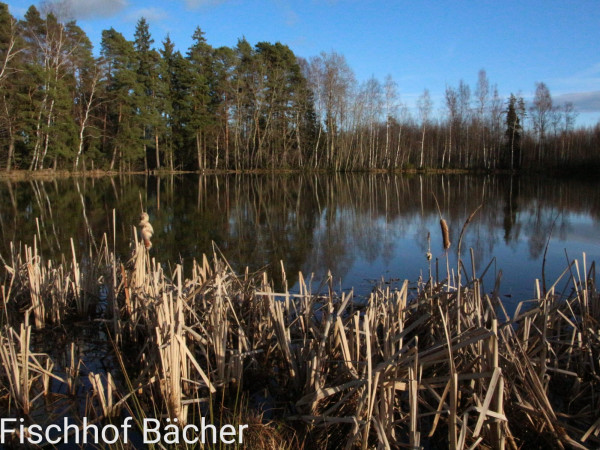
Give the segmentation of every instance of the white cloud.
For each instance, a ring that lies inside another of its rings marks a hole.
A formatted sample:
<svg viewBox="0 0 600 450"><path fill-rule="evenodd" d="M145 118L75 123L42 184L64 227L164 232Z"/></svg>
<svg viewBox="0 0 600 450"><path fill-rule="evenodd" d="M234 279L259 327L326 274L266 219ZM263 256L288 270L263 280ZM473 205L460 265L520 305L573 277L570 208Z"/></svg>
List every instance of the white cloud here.
<svg viewBox="0 0 600 450"><path fill-rule="evenodd" d="M215 6L225 2L228 0L185 0L186 6L190 9L198 9L202 7Z"/></svg>
<svg viewBox="0 0 600 450"><path fill-rule="evenodd" d="M91 19L95 17L109 17L117 14L127 6L127 0L50 0L44 5L61 17L79 19Z"/></svg>
<svg viewBox="0 0 600 450"><path fill-rule="evenodd" d="M583 113L594 112L592 113L600 112L600 91L590 91L586 92L577 92L564 94L556 96L553 100L553 103L557 105L561 105L567 102L573 103L576 111Z"/></svg>
<svg viewBox="0 0 600 450"><path fill-rule="evenodd" d="M567 77L556 80L557 84L561 84L570 90L579 91L590 91L599 85L600 85L600 62L598 62L593 64L584 70L574 73Z"/></svg>
<svg viewBox="0 0 600 450"><path fill-rule="evenodd" d="M143 17L150 23L160 21L168 18L168 13L164 10L160 8L152 7L147 7L134 10L127 14L127 19L132 21L136 21Z"/></svg>

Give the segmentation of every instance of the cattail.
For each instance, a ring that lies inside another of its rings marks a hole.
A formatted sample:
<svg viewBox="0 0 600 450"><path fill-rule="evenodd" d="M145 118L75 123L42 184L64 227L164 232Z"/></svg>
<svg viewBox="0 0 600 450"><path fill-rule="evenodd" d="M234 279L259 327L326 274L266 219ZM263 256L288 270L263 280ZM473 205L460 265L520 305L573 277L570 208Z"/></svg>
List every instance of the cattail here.
<svg viewBox="0 0 600 450"><path fill-rule="evenodd" d="M152 244L150 240L153 234L151 230L151 225L147 224L143 229L142 227L141 233L144 244L147 249L151 248Z"/></svg>
<svg viewBox="0 0 600 450"><path fill-rule="evenodd" d="M152 247L151 239L154 233L153 228L149 221L149 217L147 213L143 212L140 216L140 221L138 225L140 228L140 233L146 248L149 249Z"/></svg>
<svg viewBox="0 0 600 450"><path fill-rule="evenodd" d="M427 236L428 249L426 253L426 257L427 261L431 261L432 257L431 249L430 244L430 231L429 233L428 231Z"/></svg>
<svg viewBox="0 0 600 450"><path fill-rule="evenodd" d="M441 218L440 222L443 240L443 246L445 250L449 249L451 244L449 236L449 229L447 224L445 220Z"/></svg>

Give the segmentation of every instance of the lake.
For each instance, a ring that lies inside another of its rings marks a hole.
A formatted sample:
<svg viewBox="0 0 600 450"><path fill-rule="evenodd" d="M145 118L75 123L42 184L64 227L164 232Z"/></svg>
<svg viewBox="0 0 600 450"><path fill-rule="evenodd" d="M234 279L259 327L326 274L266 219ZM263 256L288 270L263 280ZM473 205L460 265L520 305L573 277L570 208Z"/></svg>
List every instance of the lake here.
<svg viewBox="0 0 600 450"><path fill-rule="evenodd" d="M336 289L353 289L357 296L365 296L381 281L383 286L398 287L406 278L414 284L420 276L428 278L430 271L441 279L446 277L446 253L443 248L439 220L441 215L449 223L452 245L448 253L450 269L456 271L457 244L465 221L478 206L482 206L464 232L461 251L468 276L471 272L471 248L478 276L491 261L484 283L484 290L492 291L497 273L502 270L500 293L510 310L519 301L533 297L535 278L540 278L547 243L545 270L547 282L550 286L567 266L567 258L578 258L582 264L582 252L586 252L588 268L592 260L600 261L600 191L595 181L564 180L527 176L344 174L272 174L264 175L221 175L135 176L59 179L50 181L0 182L0 255L8 260L11 241L32 244L35 234L41 236L40 250L49 257L69 256L71 236L81 255L91 246L100 246L102 233L108 233L111 248L113 244L113 208L116 213L116 251L126 259L143 203L155 231L151 255L166 266L181 262L189 268L193 259L213 251L213 241L236 271L266 269L282 290L281 260L285 268L288 286L293 290L301 270L306 278L313 274L312 286L316 291L330 269ZM429 235L432 261L427 261Z"/></svg>

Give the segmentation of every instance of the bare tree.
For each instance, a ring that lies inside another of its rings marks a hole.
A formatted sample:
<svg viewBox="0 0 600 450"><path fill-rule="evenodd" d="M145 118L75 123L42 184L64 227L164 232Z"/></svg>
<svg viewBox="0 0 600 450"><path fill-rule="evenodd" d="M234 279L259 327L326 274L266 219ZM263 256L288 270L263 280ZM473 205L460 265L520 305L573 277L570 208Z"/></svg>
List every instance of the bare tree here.
<svg viewBox="0 0 600 450"><path fill-rule="evenodd" d="M574 106L572 102L566 102L563 106L563 117L564 121L563 130L561 141L561 148L560 152L562 161L565 161L570 154L571 150L571 145L574 126L575 121L577 114L575 111Z"/></svg>
<svg viewBox="0 0 600 450"><path fill-rule="evenodd" d="M399 120L398 129L397 139L396 152L394 160L394 168L398 167L398 160L402 147L403 137L403 133L405 125L410 126L412 122L412 118L409 111L407 106L405 104L401 104L398 116L399 116ZM402 153L402 158L400 162L400 167L404 167L404 158L409 157L408 150Z"/></svg>
<svg viewBox="0 0 600 450"><path fill-rule="evenodd" d="M386 135L384 159L384 164L389 165L390 140L391 126L391 122L397 113L398 105L396 104L398 96L397 91L397 83L393 80L392 76L388 74L385 79L384 85L385 97L386 130Z"/></svg>
<svg viewBox="0 0 600 450"><path fill-rule="evenodd" d="M550 116L553 108L551 95L549 90L545 83L541 82L536 84L536 90L533 102L533 105L530 109L534 130L537 136L537 161L538 165L541 164L542 155L548 126L550 121Z"/></svg>
<svg viewBox="0 0 600 450"><path fill-rule="evenodd" d="M364 97L366 101L366 119L369 132L368 137L368 167L371 168L375 167L376 162L377 136L377 126L381 117L383 100L382 102L382 92L380 82L372 76L366 83L364 87Z"/></svg>
<svg viewBox="0 0 600 450"><path fill-rule="evenodd" d="M488 101L490 89L489 82L485 69L481 69L478 74L478 83L475 91L475 95L477 99L477 116L482 119L483 118Z"/></svg>
<svg viewBox="0 0 600 450"><path fill-rule="evenodd" d="M351 89L355 83L354 75L347 63L344 56L334 52L328 53L322 52L319 56L312 58L308 67L310 71L308 75L309 83L316 101L316 109L319 116L319 121L324 121L327 134L326 161L329 167L339 166L340 161L336 157L337 137L343 127L348 106ZM321 124L320 126L318 142L321 134ZM315 158L315 168L319 159Z"/></svg>
<svg viewBox="0 0 600 450"><path fill-rule="evenodd" d="M460 79L458 90L458 125L457 136L459 139L459 164L463 166L469 167L470 163L469 144L469 128L471 112L470 104L471 98L470 86ZM463 161L463 149L464 151L464 164Z"/></svg>
<svg viewBox="0 0 600 450"><path fill-rule="evenodd" d="M444 146L444 149L442 157L442 168L444 168L445 163L446 149L448 152L448 165L450 165L452 153L453 133L453 129L458 121L458 92L453 88L447 85L445 92L445 98L448 115L448 144Z"/></svg>
<svg viewBox="0 0 600 450"><path fill-rule="evenodd" d="M421 144L420 159L419 168L423 168L424 158L424 145L425 141L426 129L432 109L433 103L430 97L429 90L425 89L423 93L417 101L417 105L419 117L421 122L422 131Z"/></svg>
<svg viewBox="0 0 600 450"><path fill-rule="evenodd" d="M490 87L488 78L485 70L481 69L478 75L478 81L475 94L477 100L476 109L476 121L478 136L478 142L481 147L483 154L483 166L488 168L488 161L486 136L485 115L489 97Z"/></svg>
<svg viewBox="0 0 600 450"><path fill-rule="evenodd" d="M502 133L501 130L503 103L498 91L497 85L493 85L492 91L493 93L490 104L491 140L493 146L490 150L490 168L495 168L498 166L500 154L500 145Z"/></svg>

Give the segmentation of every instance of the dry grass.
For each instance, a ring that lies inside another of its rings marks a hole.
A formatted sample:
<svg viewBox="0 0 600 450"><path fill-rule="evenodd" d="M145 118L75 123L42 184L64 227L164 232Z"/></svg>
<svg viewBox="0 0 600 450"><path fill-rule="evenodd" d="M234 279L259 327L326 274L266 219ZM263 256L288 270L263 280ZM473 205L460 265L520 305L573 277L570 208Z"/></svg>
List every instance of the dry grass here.
<svg viewBox="0 0 600 450"><path fill-rule="evenodd" d="M47 354L31 352L31 326L21 323L19 333L13 327L5 326L0 333L0 359L2 363L2 369L1 376L2 388L7 390L10 402L20 413L29 414L37 400L50 393L50 385L52 378L64 383L64 380L52 372L54 364Z"/></svg>
<svg viewBox="0 0 600 450"><path fill-rule="evenodd" d="M506 448L533 447L584 448L600 446L600 300L595 283L595 266L574 262L562 276L570 278L571 293L558 296L554 287L519 305L513 317L507 316L497 294L484 294L476 277L456 287L448 282L420 281L414 294L406 281L400 290L376 289L365 304L359 307L348 294L337 295L330 283L327 295L312 295L300 274L298 294L274 292L265 274L236 275L225 261L215 255L193 264L191 277L184 279L181 265L168 274L136 238L131 260L121 265L105 246L84 264L78 262L73 249L71 258L60 263L43 262L34 249L14 250L3 287L6 327L1 335L3 367L0 378L10 402L3 402L7 411L15 404L24 410L36 406L29 391L53 370L31 352L26 326L18 333L9 325L26 321L31 310L38 328L88 314L94 303L82 303L84 298L94 298L101 285L107 292L107 306L96 319L104 322L119 352L124 356L130 388L116 385L104 375L94 374L89 378L100 418L115 415L121 406L154 417L164 414L183 423L205 415L217 424L231 420L253 424L248 439L261 448L280 448L282 440L311 448ZM79 382L72 373L62 384Z"/></svg>

